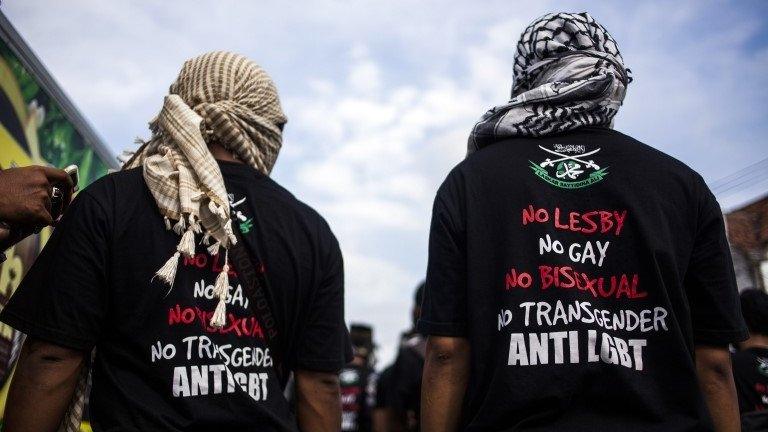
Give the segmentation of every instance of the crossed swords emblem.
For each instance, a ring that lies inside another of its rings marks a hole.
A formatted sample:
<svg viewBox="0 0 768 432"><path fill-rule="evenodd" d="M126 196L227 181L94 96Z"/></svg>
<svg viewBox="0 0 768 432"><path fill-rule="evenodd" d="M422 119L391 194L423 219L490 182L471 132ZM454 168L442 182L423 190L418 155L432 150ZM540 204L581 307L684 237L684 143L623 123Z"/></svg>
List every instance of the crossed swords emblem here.
<svg viewBox="0 0 768 432"><path fill-rule="evenodd" d="M247 200L245 199L247 198L243 198L238 201L234 202L234 195L232 194L228 194L228 197L230 202L230 206L233 210ZM235 216L241 221L245 222L247 219L241 211L237 210L235 210Z"/></svg>
<svg viewBox="0 0 768 432"><path fill-rule="evenodd" d="M543 162L539 164L542 168L555 166L555 164L562 162L566 162L564 171L555 174L559 178L567 177L574 179L584 171L579 169L582 163L586 168L591 168L598 171L600 168L592 159L588 160L582 159L600 151L600 148L582 154L571 156L549 149L539 145L539 148L558 157L558 159L554 159L548 158Z"/></svg>

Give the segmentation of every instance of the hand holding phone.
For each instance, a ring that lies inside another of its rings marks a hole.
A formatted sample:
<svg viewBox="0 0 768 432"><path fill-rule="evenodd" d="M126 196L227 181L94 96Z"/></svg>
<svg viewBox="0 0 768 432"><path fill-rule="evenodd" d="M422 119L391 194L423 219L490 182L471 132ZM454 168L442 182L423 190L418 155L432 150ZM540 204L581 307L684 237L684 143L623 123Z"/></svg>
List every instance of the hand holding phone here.
<svg viewBox="0 0 768 432"><path fill-rule="evenodd" d="M54 219L51 214L51 198L53 186L59 185L63 203L68 203L68 196L72 187L70 175L64 170L43 166L27 166L29 167L12 168L0 170L0 220L6 224L15 227L30 227L51 225Z"/></svg>
<svg viewBox="0 0 768 432"><path fill-rule="evenodd" d="M73 194L78 191L79 175L79 170L77 165L69 165L64 170L69 178L58 182L52 187L51 196L51 208L50 212L52 220L54 224L60 219L70 202Z"/></svg>

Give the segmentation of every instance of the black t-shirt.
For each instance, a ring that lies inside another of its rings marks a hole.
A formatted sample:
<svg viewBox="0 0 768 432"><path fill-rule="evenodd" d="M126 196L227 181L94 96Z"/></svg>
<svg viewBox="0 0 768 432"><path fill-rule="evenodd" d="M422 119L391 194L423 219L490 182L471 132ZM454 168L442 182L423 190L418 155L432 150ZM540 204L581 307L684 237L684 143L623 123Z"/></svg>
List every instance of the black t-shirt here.
<svg viewBox="0 0 768 432"><path fill-rule="evenodd" d="M201 245L194 259L181 259L174 286L170 289L152 276L174 252L179 236L167 230L139 169L106 175L79 194L1 315L2 321L29 335L74 349L89 350L96 347L89 415L94 430L226 430L297 431L296 423L275 373L258 318L254 317L234 269L230 275L230 295L227 306L228 322L221 330L207 325L218 300L213 296L213 285L223 263L219 256L210 256ZM220 162L236 224L251 247L257 246L263 262L255 265L266 273L271 285L275 314L285 345L282 358L286 368L337 373L351 354L345 350L346 327L343 321L343 263L338 244L325 220L271 179L244 165Z"/></svg>
<svg viewBox="0 0 768 432"><path fill-rule="evenodd" d="M374 407L377 409L385 409L391 407L391 397L392 377L394 369L394 365L390 365L381 371L377 376L374 392Z"/></svg>
<svg viewBox="0 0 768 432"><path fill-rule="evenodd" d="M401 421L409 431L419 431L422 374L424 366L425 346L425 338L419 334L414 334L404 339L393 367L390 385L390 402L395 415L401 417Z"/></svg>
<svg viewBox="0 0 768 432"><path fill-rule="evenodd" d="M694 356L696 343L723 345L746 338L721 211L701 177L682 163L619 132L603 128L585 128L572 133L534 139L510 139L482 149L458 165L441 185L434 203L426 287L420 329L424 334L467 337L471 346L471 371L462 419L464 431L566 430L571 431L694 431L713 429L697 382Z"/></svg>
<svg viewBox="0 0 768 432"><path fill-rule="evenodd" d="M367 367L362 367L350 365L343 369L339 375L340 381L340 390L342 406L342 424L341 428L342 432L370 432L372 429L372 408L375 402L375 388L377 376L373 370Z"/></svg>
<svg viewBox="0 0 768 432"><path fill-rule="evenodd" d="M768 407L768 349L764 348L751 348L737 352L732 355L733 373L739 401L739 409L742 414L754 411L765 411Z"/></svg>

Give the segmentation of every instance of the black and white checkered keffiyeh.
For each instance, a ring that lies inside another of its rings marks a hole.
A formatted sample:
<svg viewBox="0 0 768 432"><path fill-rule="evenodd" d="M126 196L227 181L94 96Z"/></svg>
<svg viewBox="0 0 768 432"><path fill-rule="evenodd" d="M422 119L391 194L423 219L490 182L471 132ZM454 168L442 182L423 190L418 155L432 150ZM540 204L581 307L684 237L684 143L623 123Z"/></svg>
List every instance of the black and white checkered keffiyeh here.
<svg viewBox="0 0 768 432"><path fill-rule="evenodd" d="M526 28L518 42L514 67L514 81L510 100L506 104L497 106L486 112L474 127L468 141L468 155L485 146L502 139L514 137L538 137L592 125L609 127L625 96L627 85L632 81L615 41L603 26L598 23L587 13L556 13L543 16Z"/></svg>

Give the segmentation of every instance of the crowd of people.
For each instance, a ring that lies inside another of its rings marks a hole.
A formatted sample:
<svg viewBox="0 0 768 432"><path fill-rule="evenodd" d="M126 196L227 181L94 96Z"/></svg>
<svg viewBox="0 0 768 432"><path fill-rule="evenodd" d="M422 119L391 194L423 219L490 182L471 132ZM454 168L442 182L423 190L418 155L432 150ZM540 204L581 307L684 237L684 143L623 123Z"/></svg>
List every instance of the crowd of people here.
<svg viewBox="0 0 768 432"><path fill-rule="evenodd" d="M424 282L416 288L411 314L412 327L401 334L395 361L377 372L374 368L374 343L372 337L372 327L365 325L351 325L350 330L355 360L340 373L342 405L342 431L379 432L402 432L419 430L421 394L421 381L426 351L426 338L416 330L416 324L420 316L420 308L424 291Z"/></svg>
<svg viewBox="0 0 768 432"><path fill-rule="evenodd" d="M26 334L9 391L3 423L6 432L78 430L88 387L92 430L405 431L712 431L765 430L768 401L768 294L755 289L738 294L720 207L700 176L680 162L611 128L632 79L612 35L588 14L555 13L538 19L525 29L517 45L511 98L483 115L469 133L466 158L451 171L435 195L425 282L415 289L411 328L402 334L395 363L376 371L374 330L367 324L346 325L344 310L345 289L342 250L325 219L269 177L278 156L287 119L270 76L252 60L229 52L210 52L186 61L150 125L151 135L119 171L96 181L70 201L75 186L66 171L43 166L0 170L0 247L5 248L49 224L57 227L0 316L1 321ZM52 189L60 189L61 209L53 211Z"/></svg>

